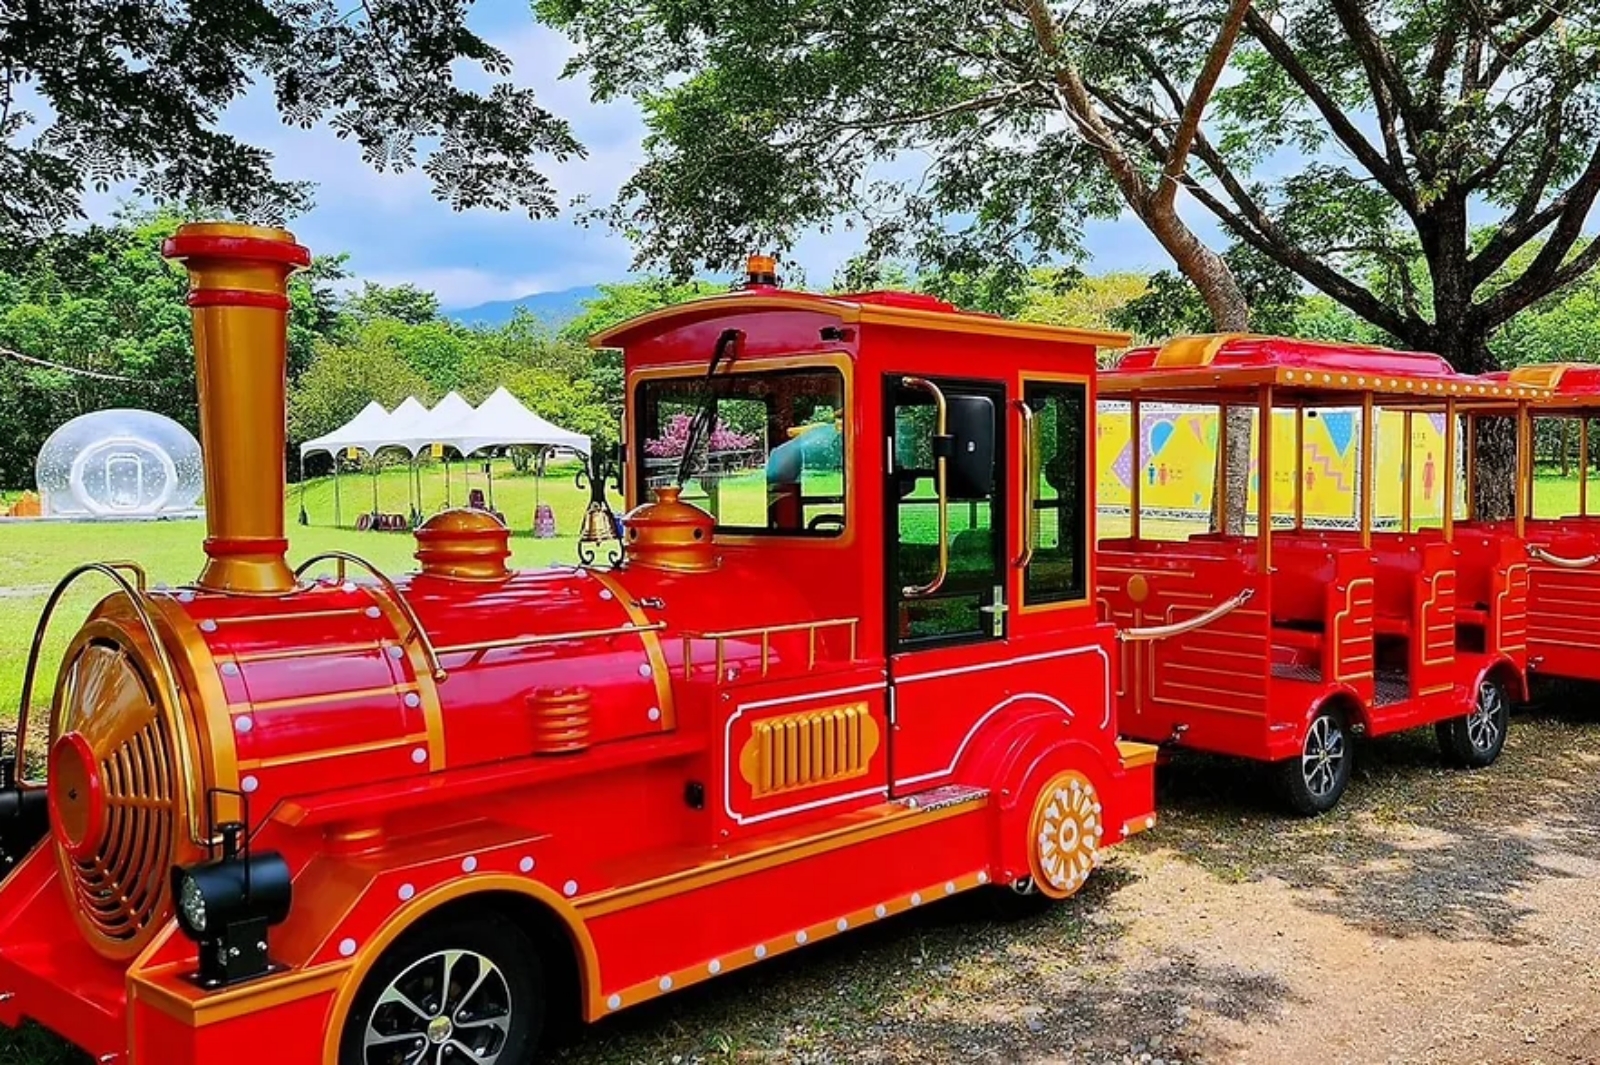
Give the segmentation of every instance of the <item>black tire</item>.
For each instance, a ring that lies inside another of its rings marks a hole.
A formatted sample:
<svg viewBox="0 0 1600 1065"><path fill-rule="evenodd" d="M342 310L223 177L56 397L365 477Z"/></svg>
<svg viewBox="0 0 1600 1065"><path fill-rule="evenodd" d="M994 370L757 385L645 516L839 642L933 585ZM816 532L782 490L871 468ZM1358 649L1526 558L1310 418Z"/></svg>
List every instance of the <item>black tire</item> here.
<svg viewBox="0 0 1600 1065"><path fill-rule="evenodd" d="M983 892L990 911L996 920L1006 923L1024 921L1038 917L1052 909L1059 901L1033 888L1031 878L1025 877L1012 885L994 885Z"/></svg>
<svg viewBox="0 0 1600 1065"><path fill-rule="evenodd" d="M1339 802L1349 783L1353 758L1348 727L1343 715L1334 710L1323 710L1308 724L1300 755L1285 760L1277 765L1279 789L1290 809L1299 816L1314 816L1330 810Z"/></svg>
<svg viewBox="0 0 1600 1065"><path fill-rule="evenodd" d="M472 916L451 916L425 922L396 940L368 973L353 1001L341 1035L339 1065L469 1065L525 1065L532 1061L546 1022L545 968L532 941L515 923L493 913ZM399 1000L379 1004L388 993L397 993L416 1007L410 1010ZM369 1031L374 1039L394 1040L366 1047Z"/></svg>
<svg viewBox="0 0 1600 1065"><path fill-rule="evenodd" d="M1505 686L1498 681L1486 679L1479 684L1473 709L1467 714L1436 723L1436 734L1445 762L1461 768L1482 768L1496 761L1504 747L1508 731L1511 701Z"/></svg>

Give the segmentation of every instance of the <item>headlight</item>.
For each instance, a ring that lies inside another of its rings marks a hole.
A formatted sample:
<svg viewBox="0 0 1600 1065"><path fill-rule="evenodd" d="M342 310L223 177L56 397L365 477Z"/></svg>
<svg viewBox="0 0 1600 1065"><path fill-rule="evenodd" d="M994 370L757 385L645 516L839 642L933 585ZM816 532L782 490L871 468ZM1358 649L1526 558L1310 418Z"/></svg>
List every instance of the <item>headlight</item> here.
<svg viewBox="0 0 1600 1065"><path fill-rule="evenodd" d="M180 930L199 945L199 970L194 979L205 989L218 989L266 974L276 969L268 956L268 929L287 918L292 892L290 868L280 854L268 851L251 854L245 846L245 831L242 823L233 822L218 826L224 840L221 857L185 867L172 868L172 887Z"/></svg>
<svg viewBox="0 0 1600 1065"><path fill-rule="evenodd" d="M204 933L206 929L206 902L199 883L193 876L183 875L181 879L178 894L178 909L183 922L196 933Z"/></svg>

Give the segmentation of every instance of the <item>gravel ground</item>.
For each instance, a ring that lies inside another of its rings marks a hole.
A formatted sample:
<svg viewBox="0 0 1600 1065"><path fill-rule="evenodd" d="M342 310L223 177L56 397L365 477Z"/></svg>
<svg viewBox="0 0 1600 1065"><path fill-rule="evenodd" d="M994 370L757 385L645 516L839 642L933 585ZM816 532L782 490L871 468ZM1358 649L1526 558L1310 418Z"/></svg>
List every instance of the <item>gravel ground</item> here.
<svg viewBox="0 0 1600 1065"><path fill-rule="evenodd" d="M1177 758L1161 772L1161 825L1117 851L1078 898L1030 920L999 922L981 896L959 897L651 1003L583 1032L555 1055L559 1065L728 1062L1278 1063L1477 1062L1600 1063L1600 701L1591 693L1517 716L1501 763L1477 774L1440 769L1430 730L1363 746L1350 792L1338 811L1311 822L1278 817L1264 774L1205 758ZM41 1032L0 1041L0 1065L78 1065Z"/></svg>
<svg viewBox="0 0 1600 1065"><path fill-rule="evenodd" d="M1161 825L1117 852L1079 897L1037 919L995 922L980 898L959 899L642 1007L590 1030L557 1056L562 1065L661 1062L1168 1062L1600 1062L1600 786L1600 717L1592 694L1517 716L1502 760L1488 771L1465 773L1441 769L1430 729L1365 745L1346 801L1331 815L1312 821L1283 820L1272 805L1266 774L1206 758L1179 758L1161 770Z"/></svg>

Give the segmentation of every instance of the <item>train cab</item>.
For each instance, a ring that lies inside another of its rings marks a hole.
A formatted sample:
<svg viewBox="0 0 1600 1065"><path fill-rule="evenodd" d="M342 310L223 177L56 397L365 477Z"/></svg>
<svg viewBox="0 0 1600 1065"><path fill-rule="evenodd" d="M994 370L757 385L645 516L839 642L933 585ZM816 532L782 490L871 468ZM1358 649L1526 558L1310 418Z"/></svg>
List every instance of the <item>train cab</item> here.
<svg viewBox="0 0 1600 1065"><path fill-rule="evenodd" d="M1514 530L1457 528L1459 417L1480 404L1526 401L1535 390L1490 386L1456 373L1438 356L1268 337L1222 335L1184 338L1127 354L1101 381L1102 396L1126 403L1129 507L1126 528L1103 527L1096 594L1104 617L1122 627L1122 725L1133 738L1274 763L1285 800L1297 814L1316 814L1335 805L1351 777L1351 740L1434 723L1446 760L1466 767L1491 764L1504 743L1510 705L1523 691L1527 560ZM1173 510L1145 506L1180 475L1203 520L1185 527ZM1244 486L1219 472L1244 412L1252 471ZM1206 438L1205 458L1171 471L1163 453L1184 435ZM1415 442L1424 421L1440 437L1423 457Z"/></svg>

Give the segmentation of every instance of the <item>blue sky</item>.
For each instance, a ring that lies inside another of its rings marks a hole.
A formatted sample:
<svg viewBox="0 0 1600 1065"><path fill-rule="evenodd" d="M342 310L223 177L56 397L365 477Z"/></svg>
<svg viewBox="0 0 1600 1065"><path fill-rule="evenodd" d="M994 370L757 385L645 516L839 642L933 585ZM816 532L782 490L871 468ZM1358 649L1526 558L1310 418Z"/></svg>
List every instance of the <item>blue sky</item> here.
<svg viewBox="0 0 1600 1065"><path fill-rule="evenodd" d="M431 197L428 179L417 169L403 174L376 174L361 161L358 148L323 129L306 131L282 125L268 92L257 90L240 99L224 114L223 128L273 152L279 177L316 182L316 209L290 223L299 238L317 253L349 252L351 270L360 278L391 284L409 282L437 292L446 307L454 308L619 279L629 271L631 252L626 239L602 229L580 227L568 216L544 222L490 211L455 212ZM507 53L515 64L514 80L535 90L545 107L569 120L589 155L564 164L545 163L563 204L580 195L605 204L641 161L642 120L631 103L595 105L585 82L559 78L574 46L562 35L534 22L527 0L478 0L471 12L472 27ZM1087 233L1093 271L1166 267L1166 255L1136 220L1093 223ZM813 285L824 284L857 246L853 233L809 234L788 258ZM91 217L105 215L115 206L118 190L92 198L87 206ZM1209 218L1193 219L1208 240L1217 234Z"/></svg>

